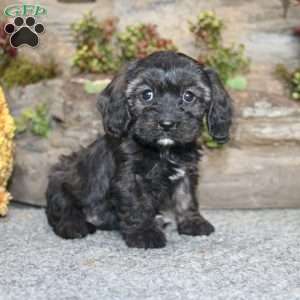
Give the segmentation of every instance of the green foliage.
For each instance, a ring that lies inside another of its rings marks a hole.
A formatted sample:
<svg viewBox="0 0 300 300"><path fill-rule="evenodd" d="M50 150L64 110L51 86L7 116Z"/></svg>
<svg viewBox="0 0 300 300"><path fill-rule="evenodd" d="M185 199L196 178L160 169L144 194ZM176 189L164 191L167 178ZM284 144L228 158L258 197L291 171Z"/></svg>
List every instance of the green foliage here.
<svg viewBox="0 0 300 300"><path fill-rule="evenodd" d="M100 22L93 16L92 12L87 12L89 13L84 14L81 20L71 25L71 29L73 30L73 34L77 45L88 45L96 40L102 43L105 43L110 41L116 29L116 19L111 18L107 19L102 22Z"/></svg>
<svg viewBox="0 0 300 300"><path fill-rule="evenodd" d="M205 60L206 63L217 71L220 77L225 84L227 84L227 81L234 77L236 75L241 73L245 73L248 69L250 64L250 60L245 57L244 50L244 46L242 45L237 46L233 45L229 47L225 47L221 46L215 49L212 53L208 54Z"/></svg>
<svg viewBox="0 0 300 300"><path fill-rule="evenodd" d="M283 65L282 64L278 64L275 69L274 73L276 77L286 83L287 86L290 91L291 98L295 100L299 100L300 102L300 69L296 69L295 71L291 72Z"/></svg>
<svg viewBox="0 0 300 300"><path fill-rule="evenodd" d="M116 19L110 18L100 22L93 16L91 12L86 13L82 19L72 25L71 27L76 45L76 53L73 59L73 64L81 73L86 71L96 73L110 73L116 71L120 64L120 63L116 54L113 50L113 38L116 31Z"/></svg>
<svg viewBox="0 0 300 300"><path fill-rule="evenodd" d="M4 72L6 68L9 63L9 57L7 56L2 48L0 48L0 77L2 77Z"/></svg>
<svg viewBox="0 0 300 300"><path fill-rule="evenodd" d="M18 57L10 61L8 65L3 72L0 82L1 83L8 88L15 86L24 86L28 84L32 84L42 80L53 78L58 75L58 71L57 66L52 60L48 63L39 64L33 63L27 59Z"/></svg>
<svg viewBox="0 0 300 300"><path fill-rule="evenodd" d="M111 73L117 70L120 64L117 59L113 54L112 47L105 45L99 45L98 42L91 46L85 45L77 49L76 53L73 59L73 65L81 72L104 73Z"/></svg>
<svg viewBox="0 0 300 300"><path fill-rule="evenodd" d="M220 144L215 141L211 136L208 131L207 124L206 125L206 120L204 120L202 130L202 134L200 138L202 144L209 149L219 149L223 147L223 144Z"/></svg>
<svg viewBox="0 0 300 300"><path fill-rule="evenodd" d="M208 65L217 71L223 83L232 89L240 91L245 90L247 86L247 81L245 77L241 75L249 70L250 60L245 55L245 48L243 44L237 45L233 44L230 46L223 45L223 40L222 36L225 25L223 21L212 11L204 11L199 15L194 23L190 23L190 31L195 35L195 43L201 50L198 60L202 64ZM223 147L223 145L216 142L210 135L205 120L204 122L202 135L200 139L203 145L210 149L218 149Z"/></svg>
<svg viewBox="0 0 300 300"><path fill-rule="evenodd" d="M121 60L124 61L130 60L136 58L141 58L146 56L156 51L169 50L177 50L176 46L173 44L172 40L162 38L157 31L156 25L150 24L137 24L139 25L128 26L124 32L118 34L118 46L120 47L121 55Z"/></svg>
<svg viewBox="0 0 300 300"><path fill-rule="evenodd" d="M9 42L9 35L4 31L4 27L6 23L5 21L0 21L0 76L2 76L6 68L11 60L17 56L17 49L12 47Z"/></svg>
<svg viewBox="0 0 300 300"><path fill-rule="evenodd" d="M248 71L250 63L250 60L245 55L245 50L244 45L232 45L228 47L224 46L222 42L222 31L224 30L225 26L222 20L217 17L216 14L210 11L205 11L199 15L195 23L190 23L190 30L195 36L196 45L200 48L204 44L206 47L206 51L199 56L199 61L210 66L216 70L222 80L226 84L230 80L239 75ZM244 80L243 85L247 84Z"/></svg>
<svg viewBox="0 0 300 300"><path fill-rule="evenodd" d="M146 56L154 51L165 50L176 50L176 48L171 40L161 38L156 29L156 26L151 24L140 24L127 27L124 32L116 32L116 19L110 18L100 23L90 12L84 15L82 19L72 25L73 36L76 43L76 53L73 59L73 65L81 72L106 73L113 73L119 68L121 64L129 60Z"/></svg>
<svg viewBox="0 0 300 300"><path fill-rule="evenodd" d="M291 94L292 98L296 100L300 100L300 70L296 70L292 75L292 81L291 79L292 85L292 90Z"/></svg>
<svg viewBox="0 0 300 300"><path fill-rule="evenodd" d="M227 86L234 90L241 91L245 90L247 86L247 81L245 77L243 76L238 75L226 81Z"/></svg>
<svg viewBox="0 0 300 300"><path fill-rule="evenodd" d="M93 81L87 80L84 85L84 89L87 94L97 94L99 93L107 86L108 82L104 81Z"/></svg>
<svg viewBox="0 0 300 300"><path fill-rule="evenodd" d="M17 54L18 54L17 49L12 47L9 42L9 35L4 31L4 27L7 22L2 21L0 24L0 84L2 84L8 88L19 85L23 86L24 85L34 83L44 79L52 78L56 76L58 72L57 67L53 61L48 63L40 64L35 64L24 58L19 58Z"/></svg>
<svg viewBox="0 0 300 300"><path fill-rule="evenodd" d="M218 18L214 12L210 11L204 11L198 16L195 23L190 22L190 31L195 35L196 43L201 45L204 42L208 47L213 48L217 48L220 43L222 38L221 34L224 27L224 24L221 19Z"/></svg>
<svg viewBox="0 0 300 300"><path fill-rule="evenodd" d="M9 35L4 31L5 21L1 21L0 24L0 84L2 84L8 88L15 86L21 85L21 86L37 82L41 80L55 77L58 73L58 69L54 61L46 62L42 64L35 64L24 58L20 58L18 55L17 49L12 47L9 42Z"/></svg>
<svg viewBox="0 0 300 300"><path fill-rule="evenodd" d="M274 75L280 80L281 80L287 83L290 82L291 77L291 73L290 72L285 65L281 64L277 64L274 71Z"/></svg>
<svg viewBox="0 0 300 300"><path fill-rule="evenodd" d="M43 103L41 104L36 105L34 109L30 108L28 108L22 112L20 117L15 120L16 124L16 132L19 134L28 131L32 132L35 135L42 137L47 137L51 129L50 119L47 104Z"/></svg>

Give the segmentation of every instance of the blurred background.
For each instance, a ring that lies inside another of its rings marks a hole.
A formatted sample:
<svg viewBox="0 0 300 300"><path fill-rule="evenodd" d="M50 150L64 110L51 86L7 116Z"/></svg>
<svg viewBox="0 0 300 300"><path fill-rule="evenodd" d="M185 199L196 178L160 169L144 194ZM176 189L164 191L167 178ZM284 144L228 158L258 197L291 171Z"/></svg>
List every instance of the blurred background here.
<svg viewBox="0 0 300 300"><path fill-rule="evenodd" d="M2 176L7 178L11 171L3 161L15 162L8 190L15 200L41 206L45 205L44 193L46 188L48 170L61 154L67 154L91 142L102 129L101 120L95 106L96 94L103 89L122 64L132 59L142 57L159 50L176 50L183 52L216 69L233 98L235 107L235 117L230 144L223 146L216 144L205 130L200 138L205 154L200 165L205 170L201 175L199 187L201 206L207 208L263 208L300 207L300 117L300 1L277 0L246 1L240 0L148 0L144 1L122 0L69 1L44 0L40 4L47 9L47 15L35 18L45 26L45 32L39 35L39 47L22 46L17 49L10 46L9 37L3 27L14 19L2 17L0 25L0 84L4 91L5 98L15 123L15 155L2 155ZM0 10L17 2L0 0ZM12 139L9 134L3 138Z"/></svg>

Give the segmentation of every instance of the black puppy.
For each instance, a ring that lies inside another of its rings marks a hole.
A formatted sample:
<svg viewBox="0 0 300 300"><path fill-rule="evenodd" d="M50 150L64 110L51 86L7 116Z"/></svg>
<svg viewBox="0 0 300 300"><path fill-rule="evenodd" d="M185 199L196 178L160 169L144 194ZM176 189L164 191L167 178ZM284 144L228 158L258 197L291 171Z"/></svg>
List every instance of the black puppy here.
<svg viewBox="0 0 300 300"><path fill-rule="evenodd" d="M63 158L51 171L47 193L47 217L56 234L65 238L81 238L97 229L108 230L119 229L128 247L149 248L165 247L166 238L156 217L163 204L171 201L175 209L178 233L190 235L208 235L214 231L214 227L199 214L196 192L198 172L197 168L199 157L196 141L200 133L204 117L206 117L210 134L219 142L227 142L232 113L231 100L214 71L208 69L191 58L179 53L169 52L157 52L147 57L128 64L111 82L99 96L98 107L102 114L106 134L97 140L87 148Z"/></svg>

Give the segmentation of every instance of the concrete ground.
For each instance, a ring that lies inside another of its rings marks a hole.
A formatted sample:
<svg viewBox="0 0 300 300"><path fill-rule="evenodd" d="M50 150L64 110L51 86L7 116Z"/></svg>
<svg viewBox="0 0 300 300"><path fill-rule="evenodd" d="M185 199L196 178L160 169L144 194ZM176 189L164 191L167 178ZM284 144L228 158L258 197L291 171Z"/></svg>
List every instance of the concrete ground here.
<svg viewBox="0 0 300 300"><path fill-rule="evenodd" d="M227 299L278 299L289 300L300 299L300 210L208 210L203 213L216 227L216 233L209 237L191 237L178 235L173 224L166 229L169 243L166 248L157 250L128 249L117 232L99 232L82 240L63 240L54 235L47 224L43 210L18 207L11 207L8 217L0 220L0 300L40 299L73 300L78 299L119 300L151 299L155 300L166 299Z"/></svg>

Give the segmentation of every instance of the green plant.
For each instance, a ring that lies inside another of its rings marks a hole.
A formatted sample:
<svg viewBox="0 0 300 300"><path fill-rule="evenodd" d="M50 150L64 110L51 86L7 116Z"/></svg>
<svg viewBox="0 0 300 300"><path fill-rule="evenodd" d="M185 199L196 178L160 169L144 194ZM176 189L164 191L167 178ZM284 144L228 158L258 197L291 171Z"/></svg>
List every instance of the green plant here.
<svg viewBox="0 0 300 300"><path fill-rule="evenodd" d="M124 32L118 34L117 38L118 40L118 47L120 48L121 56L121 60L124 61L130 60L136 58L141 58L146 56L156 51L167 50L171 50L175 51L177 49L172 40L168 39L162 38L157 31L156 25L150 24L139 24L126 27Z"/></svg>
<svg viewBox="0 0 300 300"><path fill-rule="evenodd" d="M245 77L238 75L234 77L227 80L226 85L227 83L227 86L234 90L241 91L245 90L247 86L247 81Z"/></svg>
<svg viewBox="0 0 300 300"><path fill-rule="evenodd" d="M291 82L292 86L292 90L291 94L292 98L296 100L300 100L300 70L296 70L292 75Z"/></svg>
<svg viewBox="0 0 300 300"><path fill-rule="evenodd" d="M283 64L278 64L275 68L274 74L278 79L283 81L286 85L290 92L291 98L295 100L300 100L300 69L297 69L292 72L289 71L286 66L282 65Z"/></svg>
<svg viewBox="0 0 300 300"><path fill-rule="evenodd" d="M93 16L92 12L87 12L89 13L84 14L81 20L72 24L71 27L76 44L80 46L83 45L87 45L94 42L95 39L102 43L105 43L110 41L116 29L116 19L112 18L109 18L101 22L98 21L95 16Z"/></svg>
<svg viewBox="0 0 300 300"><path fill-rule="evenodd" d="M221 34L224 27L224 24L221 19L218 18L214 12L210 11L204 11L198 16L195 23L190 22L190 31L195 35L196 43L202 45L204 42L208 47L212 48L216 48L221 42L222 37Z"/></svg>
<svg viewBox="0 0 300 300"><path fill-rule="evenodd" d="M3 73L2 77L0 81L2 84L8 88L15 86L24 86L30 84L32 84L45 79L49 79L53 78L58 75L58 71L57 66L52 59L50 62L41 64L34 63L29 60L25 58L21 58L17 57L8 64Z"/></svg>
<svg viewBox="0 0 300 300"><path fill-rule="evenodd" d="M107 46L100 46L97 44L92 45L94 46L89 46L85 45L77 50L75 55L73 59L73 66L77 67L80 72L105 73L111 73L117 70L120 62L117 62L117 58L113 54L111 48Z"/></svg>
<svg viewBox="0 0 300 300"><path fill-rule="evenodd" d="M224 83L227 84L227 81L235 76L235 75L246 72L248 69L250 64L250 60L245 56L244 51L245 50L243 45L237 46L233 45L228 47L219 46L210 53L202 59L206 62L205 63L215 69Z"/></svg>
<svg viewBox="0 0 300 300"><path fill-rule="evenodd" d="M56 65L53 60L40 64L33 63L29 60L25 58L21 58L16 54L18 54L17 49L11 46L9 40L9 36L4 29L6 22L2 21L0 24L0 84L2 84L8 88L15 86L21 85L21 86L37 82L44 79L49 79L55 77L58 73L58 69Z"/></svg>
<svg viewBox="0 0 300 300"><path fill-rule="evenodd" d="M28 108L22 112L20 117L15 120L16 124L16 132L19 134L29 130L31 132L35 135L42 137L47 137L51 129L51 126L50 119L48 111L48 106L44 103L42 103L35 106L34 109L30 108Z"/></svg>
<svg viewBox="0 0 300 300"><path fill-rule="evenodd" d="M281 64L277 64L274 70L274 74L278 79L283 81L287 83L287 84L289 83L291 78L291 74L290 72L285 65Z"/></svg>
<svg viewBox="0 0 300 300"><path fill-rule="evenodd" d="M9 64L10 61L17 56L17 49L12 47L9 42L9 35L4 31L4 27L6 23L5 21L0 21L0 76L2 76L4 71Z"/></svg>
<svg viewBox="0 0 300 300"><path fill-rule="evenodd" d="M81 72L106 73L112 73L119 69L121 64L129 60L146 56L155 51L164 50L176 50L176 48L171 40L162 38L158 33L155 25L149 24L141 24L129 26L122 32L117 32L116 27L116 18L110 18L100 22L89 12L83 16L83 18L71 26L76 46L76 52L73 58L73 65Z"/></svg>
<svg viewBox="0 0 300 300"><path fill-rule="evenodd" d="M223 147L223 144L220 144L216 142L210 134L209 135L208 128L206 122L206 120L204 120L202 129L202 133L200 138L201 144L202 144L209 149L219 149Z"/></svg>
<svg viewBox="0 0 300 300"><path fill-rule="evenodd" d="M108 85L109 81L109 80L92 81L88 80L84 83L84 91L88 94L97 94L99 93Z"/></svg>
<svg viewBox="0 0 300 300"><path fill-rule="evenodd" d="M245 48L243 44L237 45L233 44L230 46L224 46L222 42L222 33L225 27L223 21L217 17L215 13L210 11L203 11L198 17L195 23L190 23L190 30L195 36L196 46L200 47L205 46L205 52L200 55L198 59L200 62L212 67L217 71L221 79L225 84L229 83L229 87L239 90L245 89L247 84L247 80L240 75L248 71L250 64L250 60L245 55Z"/></svg>
<svg viewBox="0 0 300 300"><path fill-rule="evenodd" d="M76 52L73 61L73 65L78 68L81 73L86 71L96 73L108 73L116 71L120 64L117 55L116 51L113 51L113 38L116 31L116 19L112 18L107 19L102 22L100 22L95 18L91 12L86 13L82 19L71 25L71 27L76 45Z"/></svg>

